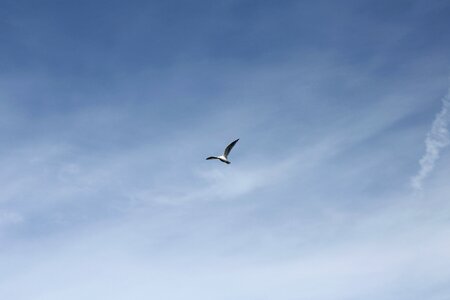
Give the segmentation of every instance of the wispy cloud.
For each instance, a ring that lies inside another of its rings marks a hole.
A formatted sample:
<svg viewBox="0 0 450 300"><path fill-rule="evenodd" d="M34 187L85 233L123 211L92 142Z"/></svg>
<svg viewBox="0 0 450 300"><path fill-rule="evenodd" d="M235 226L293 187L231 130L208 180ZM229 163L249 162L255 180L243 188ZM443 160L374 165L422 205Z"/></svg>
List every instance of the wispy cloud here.
<svg viewBox="0 0 450 300"><path fill-rule="evenodd" d="M424 155L419 161L420 167L419 171L411 180L412 187L417 190L421 190L425 179L434 168L435 164L439 157L442 149L449 145L450 141L448 129L448 126L450 122L450 88L442 101L443 105L441 111L437 115L432 125L431 129L428 133L425 141L426 151Z"/></svg>
<svg viewBox="0 0 450 300"><path fill-rule="evenodd" d="M19 214L15 212L9 211L0 211L0 226L10 224L15 224L19 223L23 221L23 217Z"/></svg>

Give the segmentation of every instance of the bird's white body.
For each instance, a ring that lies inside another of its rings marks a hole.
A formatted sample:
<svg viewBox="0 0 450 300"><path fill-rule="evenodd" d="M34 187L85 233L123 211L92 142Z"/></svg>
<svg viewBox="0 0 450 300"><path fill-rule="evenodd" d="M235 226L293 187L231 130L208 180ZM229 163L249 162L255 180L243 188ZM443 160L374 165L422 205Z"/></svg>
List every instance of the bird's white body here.
<svg viewBox="0 0 450 300"><path fill-rule="evenodd" d="M216 157L223 162L228 163L230 163L227 158L223 155Z"/></svg>

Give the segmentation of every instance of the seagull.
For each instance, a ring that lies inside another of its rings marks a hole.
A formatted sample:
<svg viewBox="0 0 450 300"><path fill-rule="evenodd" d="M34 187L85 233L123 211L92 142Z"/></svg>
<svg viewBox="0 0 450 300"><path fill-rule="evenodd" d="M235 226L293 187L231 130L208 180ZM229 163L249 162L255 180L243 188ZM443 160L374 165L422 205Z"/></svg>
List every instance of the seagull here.
<svg viewBox="0 0 450 300"><path fill-rule="evenodd" d="M231 143L225 148L224 153L223 155L219 156L211 156L207 158L206 159L206 160L217 159L227 164L229 164L231 163L227 158L230 152L235 145L239 140L240 139L237 139Z"/></svg>

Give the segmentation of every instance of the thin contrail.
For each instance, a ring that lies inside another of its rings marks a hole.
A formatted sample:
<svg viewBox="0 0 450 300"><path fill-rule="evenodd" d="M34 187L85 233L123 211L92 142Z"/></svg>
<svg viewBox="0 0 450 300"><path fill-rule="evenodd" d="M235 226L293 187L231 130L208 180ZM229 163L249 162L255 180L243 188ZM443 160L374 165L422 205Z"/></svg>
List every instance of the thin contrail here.
<svg viewBox="0 0 450 300"><path fill-rule="evenodd" d="M446 96L442 100L442 110L437 114L430 131L427 134L425 141L426 149L425 153L419 162L420 166L420 170L411 180L411 186L416 190L421 190L424 180L433 169L442 149L450 144L450 141L448 128L450 121L450 89L449 89Z"/></svg>

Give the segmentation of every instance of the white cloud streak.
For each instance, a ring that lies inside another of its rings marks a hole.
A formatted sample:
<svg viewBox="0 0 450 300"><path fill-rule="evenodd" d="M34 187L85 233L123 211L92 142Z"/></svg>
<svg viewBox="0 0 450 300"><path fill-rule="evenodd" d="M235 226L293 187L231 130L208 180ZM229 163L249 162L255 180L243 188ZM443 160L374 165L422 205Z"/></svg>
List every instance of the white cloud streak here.
<svg viewBox="0 0 450 300"><path fill-rule="evenodd" d="M419 162L420 166L420 170L411 180L412 187L416 190L421 190L423 186L423 182L432 171L434 168L435 164L439 157L442 149L449 145L450 141L448 129L448 126L450 122L450 88L442 101L443 105L441 111L437 115L433 123L430 131L429 131L425 140L426 152Z"/></svg>

